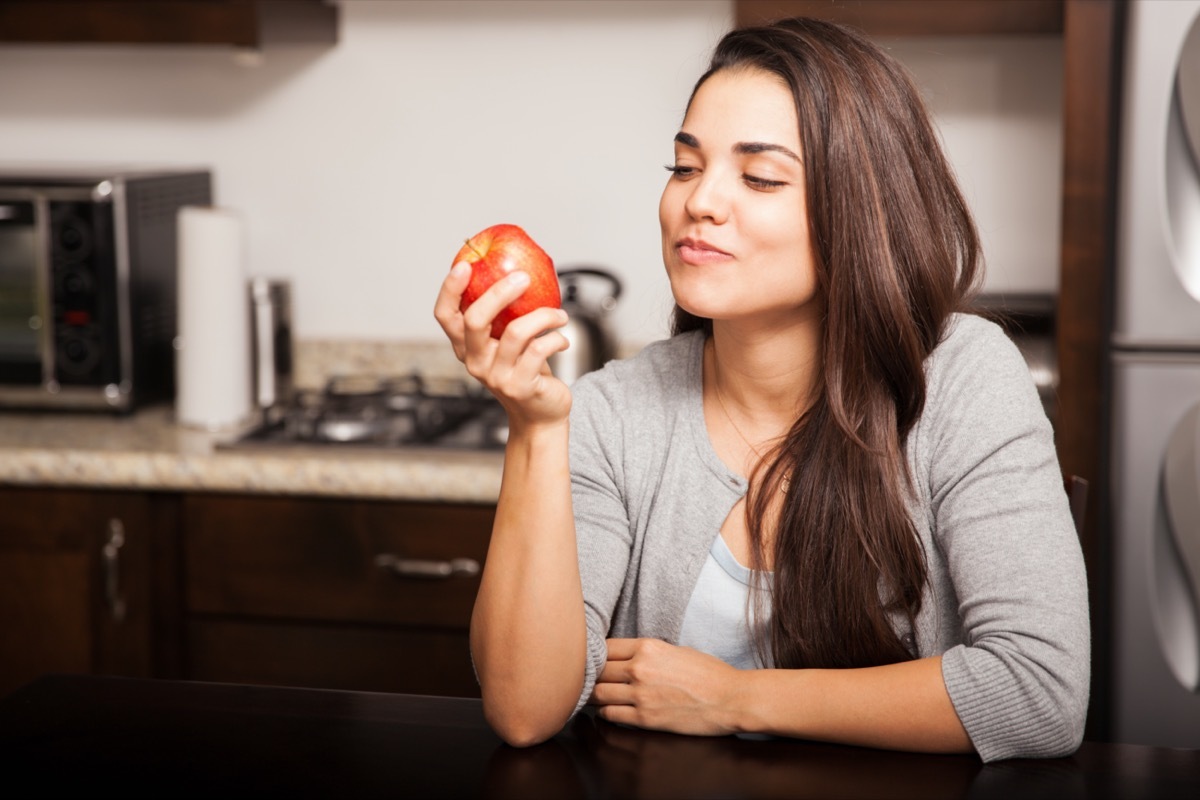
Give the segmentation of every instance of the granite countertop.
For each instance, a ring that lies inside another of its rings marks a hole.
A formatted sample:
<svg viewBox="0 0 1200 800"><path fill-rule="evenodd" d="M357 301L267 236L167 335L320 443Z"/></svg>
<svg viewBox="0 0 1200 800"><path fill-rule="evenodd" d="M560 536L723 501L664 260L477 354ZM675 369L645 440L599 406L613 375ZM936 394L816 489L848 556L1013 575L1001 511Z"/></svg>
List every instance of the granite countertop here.
<svg viewBox="0 0 1200 800"><path fill-rule="evenodd" d="M218 449L220 437L176 425L171 407L161 405L125 417L80 413L0 413L0 485L179 491L212 491L458 502L494 503L498 497L503 454L498 452L469 452L416 448L361 450L345 447Z"/></svg>

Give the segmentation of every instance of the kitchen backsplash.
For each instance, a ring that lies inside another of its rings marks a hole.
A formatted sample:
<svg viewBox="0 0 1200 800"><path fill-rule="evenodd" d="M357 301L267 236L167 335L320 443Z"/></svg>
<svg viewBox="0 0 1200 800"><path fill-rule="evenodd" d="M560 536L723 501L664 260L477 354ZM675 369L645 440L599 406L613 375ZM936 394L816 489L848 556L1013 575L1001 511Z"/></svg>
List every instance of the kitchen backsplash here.
<svg viewBox="0 0 1200 800"><path fill-rule="evenodd" d="M298 388L320 388L332 376L358 376L391 377L413 373L433 378L470 378L464 367L456 358L448 341L316 339L299 339L294 344L294 382ZM633 344L618 348L617 358L633 356L640 348Z"/></svg>
<svg viewBox="0 0 1200 800"><path fill-rule="evenodd" d="M328 378L338 376L396 376L414 372L431 377L458 377L467 375L464 367L455 357L451 347L447 341L401 341L326 339L301 339L294 343L294 381L298 388L317 388L322 386Z"/></svg>

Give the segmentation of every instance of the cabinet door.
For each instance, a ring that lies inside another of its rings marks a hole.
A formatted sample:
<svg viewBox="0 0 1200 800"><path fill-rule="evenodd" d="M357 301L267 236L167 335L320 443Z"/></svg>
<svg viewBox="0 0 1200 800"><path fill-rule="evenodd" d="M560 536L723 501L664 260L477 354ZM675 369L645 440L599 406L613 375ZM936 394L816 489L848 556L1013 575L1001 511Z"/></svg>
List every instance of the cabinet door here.
<svg viewBox="0 0 1200 800"><path fill-rule="evenodd" d="M811 16L851 25L875 36L985 36L1008 35L1057 35L1063 32L1064 0L956 0L952 3L945 0L734 0L735 22L738 27L761 24L765 21L795 16Z"/></svg>
<svg viewBox="0 0 1200 800"><path fill-rule="evenodd" d="M268 44L337 44L339 9L324 0L143 0L56 0L52 4L41 0L3 0L0 4L0 42L109 44L118 43L164 45L227 45L255 48Z"/></svg>
<svg viewBox="0 0 1200 800"><path fill-rule="evenodd" d="M468 625L494 515L494 507L424 503L234 496L187 496L183 504L184 535L187 677L203 680L464 696L479 694L469 657Z"/></svg>
<svg viewBox="0 0 1200 800"><path fill-rule="evenodd" d="M31 489L0 489L0 654L0 696L47 672L88 673L146 676L150 674L149 557L150 499L144 495Z"/></svg>

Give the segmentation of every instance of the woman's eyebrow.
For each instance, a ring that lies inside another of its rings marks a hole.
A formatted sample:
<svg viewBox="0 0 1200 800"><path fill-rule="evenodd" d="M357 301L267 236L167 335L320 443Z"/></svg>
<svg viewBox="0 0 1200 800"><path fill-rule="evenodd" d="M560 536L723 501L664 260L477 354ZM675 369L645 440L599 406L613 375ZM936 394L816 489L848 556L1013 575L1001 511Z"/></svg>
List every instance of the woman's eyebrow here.
<svg viewBox="0 0 1200 800"><path fill-rule="evenodd" d="M802 161L798 155L789 149L781 145L763 142L740 142L733 147L734 151L740 154L749 155L765 152L777 152L785 155L791 158L797 162L802 164Z"/></svg>
<svg viewBox="0 0 1200 800"><path fill-rule="evenodd" d="M733 151L742 155L751 155L766 152L777 152L785 155L802 164L802 160L795 152L781 145L765 142L741 142L734 145ZM681 131L674 136L674 141L688 147L697 149L701 146L699 141L694 135Z"/></svg>

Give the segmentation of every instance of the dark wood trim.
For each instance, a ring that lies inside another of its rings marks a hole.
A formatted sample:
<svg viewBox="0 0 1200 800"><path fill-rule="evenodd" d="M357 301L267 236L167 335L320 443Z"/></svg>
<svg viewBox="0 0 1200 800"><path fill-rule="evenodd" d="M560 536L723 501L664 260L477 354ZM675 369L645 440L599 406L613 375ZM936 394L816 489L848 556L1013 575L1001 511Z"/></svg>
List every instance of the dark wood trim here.
<svg viewBox="0 0 1200 800"><path fill-rule="evenodd" d="M182 678L185 674L186 657L183 632L184 620L183 590L185 571L182 552L182 523L181 519L182 497L175 493L150 494L148 533L150 553L151 574L149 578L152 601L150 612L150 631L152 676L163 678Z"/></svg>
<svg viewBox="0 0 1200 800"><path fill-rule="evenodd" d="M201 797L624 798L676 797L1007 798L1088 797L1183 798L1200 796L1200 750L1088 743L1067 759L1012 759L985 766L976 755L895 752L779 737L767 743L730 736L692 736L614 725L585 708L559 735L535 747L507 747L488 726L480 699L310 690L203 682L45 676L0 702L0 742L6 787L30 786L42 797L169 796L173 791Z"/></svg>
<svg viewBox="0 0 1200 800"><path fill-rule="evenodd" d="M0 43L222 45L255 49L266 43L297 43L334 44L337 40L338 8L318 0L54 0L0 0Z"/></svg>
<svg viewBox="0 0 1200 800"><path fill-rule="evenodd" d="M217 682L467 697L481 696L471 663L468 634L466 629L340 624L192 615L184 625L189 659L186 679Z"/></svg>
<svg viewBox="0 0 1200 800"><path fill-rule="evenodd" d="M852 25L872 35L885 36L1062 35L1064 28L1064 0L894 0L737 0L735 8L735 25L741 27L790 16L810 16Z"/></svg>
<svg viewBox="0 0 1200 800"><path fill-rule="evenodd" d="M1111 327L1115 262L1116 194L1124 29L1124 4L1118 0L1067 0L1065 8L1064 54L1064 158L1060 287L1058 301L1059 418L1056 433L1060 463L1064 472L1084 477L1090 484L1086 529L1081 541L1088 566L1094 640L1092 717L1087 736L1104 739L1108 714L1107 692L1108 606L1109 583L1108 534L1109 489L1107 448L1110 387L1107 344Z"/></svg>

